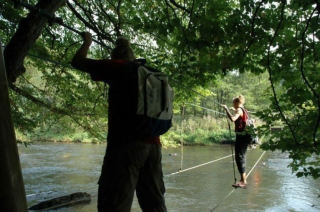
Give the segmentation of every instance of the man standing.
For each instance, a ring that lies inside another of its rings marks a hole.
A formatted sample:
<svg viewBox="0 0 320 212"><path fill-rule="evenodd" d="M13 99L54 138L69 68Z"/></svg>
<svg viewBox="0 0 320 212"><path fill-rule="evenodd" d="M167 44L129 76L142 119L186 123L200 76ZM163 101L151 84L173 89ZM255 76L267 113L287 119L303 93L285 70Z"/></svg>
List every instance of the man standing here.
<svg viewBox="0 0 320 212"><path fill-rule="evenodd" d="M162 161L160 137L156 136L152 137L140 136L135 133L132 120L133 108L127 107L132 105L132 80L135 80L132 69L135 57L128 40L124 38L118 38L111 53L111 59L96 60L87 58L87 54L92 42L92 35L88 32L83 33L84 42L74 56L71 64L75 68L79 70L90 74L93 81L101 81L109 84L108 100L109 104L108 111L108 126L107 147L103 162L102 169L99 181L98 198L98 211L102 212L107 211L114 211L129 212L131 209L135 189L141 209L146 212L163 212L167 211L164 198L165 188L164 186L161 159Z"/></svg>

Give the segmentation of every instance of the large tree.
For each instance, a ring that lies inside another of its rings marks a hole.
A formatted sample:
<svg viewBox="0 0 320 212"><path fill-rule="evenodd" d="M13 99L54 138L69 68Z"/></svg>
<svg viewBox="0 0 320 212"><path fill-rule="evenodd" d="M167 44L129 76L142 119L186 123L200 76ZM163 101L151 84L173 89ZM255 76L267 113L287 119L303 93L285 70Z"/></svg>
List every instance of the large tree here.
<svg viewBox="0 0 320 212"><path fill-rule="evenodd" d="M77 72L69 66L71 58L81 42L81 37L74 32L88 30L93 33L97 42L92 48L90 57L101 58L108 56L114 40L119 36L126 36L130 38L137 56L147 58L149 65L159 67L169 75L175 89L177 105L190 99L194 95L189 88L205 88L230 72L251 72L255 74L268 73L269 80L272 93L269 97L272 103L267 109L259 111L258 115L266 124L259 129L260 134L269 134L270 127L276 123L282 125L282 131L276 133L263 145L263 149L287 151L292 159L291 168L298 176L311 175L316 178L320 176L319 143L320 104L319 95L320 91L319 84L320 76L319 67L319 2L314 0L301 1L297 0L256 0L237 1L229 0L169 0L153 1L123 0L113 1L89 0L85 1L75 0L66 1L60 0L29 0L30 5L34 5L50 15L56 14L54 18L47 18L37 11L29 12L21 7L13 9L13 2L18 6L20 1L6 1L1 5L0 34L6 44L5 55L9 84L13 91L12 100L16 121L19 126L29 126L43 124L43 117L48 116L47 122L61 121L66 124L71 123L80 125L93 135L100 136L101 129L105 130L105 125L97 127L94 123L101 123L107 105L102 101L96 101L104 89L103 84L92 83L87 76ZM38 111L38 116L28 117L29 111ZM31 79L41 78L42 85ZM29 105L23 109L22 104Z"/></svg>

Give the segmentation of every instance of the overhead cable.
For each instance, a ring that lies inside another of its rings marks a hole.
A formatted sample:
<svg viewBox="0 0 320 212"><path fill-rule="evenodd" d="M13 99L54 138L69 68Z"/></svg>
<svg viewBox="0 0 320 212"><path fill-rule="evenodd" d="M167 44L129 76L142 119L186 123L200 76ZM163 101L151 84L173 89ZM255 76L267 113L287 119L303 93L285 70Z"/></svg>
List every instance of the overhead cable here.
<svg viewBox="0 0 320 212"><path fill-rule="evenodd" d="M221 114L225 115L227 114L223 113L207 108L197 105L196 105L192 103L186 103L184 104L191 105L192 106L201 108L206 110L209 111Z"/></svg>

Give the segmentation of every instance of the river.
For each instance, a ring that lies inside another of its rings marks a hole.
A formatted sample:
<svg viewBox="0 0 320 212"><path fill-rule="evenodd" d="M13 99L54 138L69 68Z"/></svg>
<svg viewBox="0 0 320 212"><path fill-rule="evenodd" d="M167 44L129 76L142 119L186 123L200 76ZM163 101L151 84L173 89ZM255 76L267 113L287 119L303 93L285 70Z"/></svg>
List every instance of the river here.
<svg viewBox="0 0 320 212"><path fill-rule="evenodd" d="M316 212L320 211L320 179L315 180L311 178L297 178L287 166L291 162L286 153L274 152L265 152L258 148L249 150L247 154L247 169L249 185L247 189L235 189L231 186L235 180L239 180L238 171L234 177L233 162L230 145L197 147L186 146L182 148L163 148L163 167L166 190L165 198L167 207L169 212L250 211L305 211ZM20 145L18 146L27 199L29 207L41 201L77 192L86 192L92 195L91 203L82 204L61 208L53 211L69 212L73 211L86 212L96 212L97 190L97 183L99 176L106 145L54 143L37 143L27 147ZM135 197L131 212L141 212L136 198Z"/></svg>

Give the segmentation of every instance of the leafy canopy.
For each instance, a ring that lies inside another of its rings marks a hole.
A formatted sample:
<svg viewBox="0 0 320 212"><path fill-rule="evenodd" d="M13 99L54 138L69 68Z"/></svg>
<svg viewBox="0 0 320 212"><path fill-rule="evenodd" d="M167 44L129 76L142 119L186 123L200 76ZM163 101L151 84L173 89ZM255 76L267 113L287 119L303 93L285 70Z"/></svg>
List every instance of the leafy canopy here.
<svg viewBox="0 0 320 212"><path fill-rule="evenodd" d="M255 107L261 109L257 114L265 124L260 127L259 133L269 135L271 126L280 124L283 130L274 134L262 147L267 150L279 150L288 152L293 162L288 165L300 176L311 176L315 178L320 177L319 140L320 107L319 92L320 73L319 68L319 7L317 1L307 0L303 1L263 0L256 1L210 0L177 0L149 1L133 0L127 1L69 0L54 12L56 16L62 18L64 24L79 31L87 30L92 32L96 40L104 45L96 44L91 47L90 57L98 59L108 57L114 41L119 35L130 38L137 56L146 58L151 66L159 67L170 76L176 95L175 103L178 109L181 104L191 101L196 95L193 89L206 93L206 89L219 83L227 73L236 71L240 74L250 72L256 75L267 74L270 92L264 97L272 103L267 107ZM52 26L39 24L41 32L35 41L22 44L30 47L23 64L26 68L26 73L19 69L7 69L12 91L12 99L16 126L28 131L42 124L49 125L58 122L62 125L77 125L99 138L104 137L107 103L98 99L105 92L104 85L100 83L93 83L86 74L80 73L70 67L70 60L81 43L81 37L69 29L54 22ZM11 41L26 22L18 23L28 17L29 24L33 24L32 20L39 18L37 14L31 14L21 7L13 9L13 1L5 1L0 7L0 35L5 46ZM43 8L51 4L65 2L64 0L30 0L29 3ZM6 65L23 53L12 48L20 43L16 41L13 46L9 45L5 51L18 56L6 58ZM238 92L245 95L244 90L234 91L226 89L230 93L219 100L226 103L233 93ZM236 78L232 83L236 84L240 81Z"/></svg>

